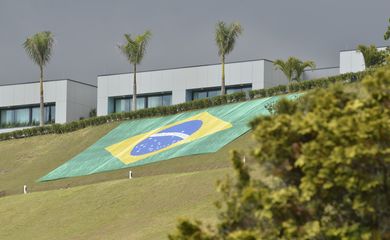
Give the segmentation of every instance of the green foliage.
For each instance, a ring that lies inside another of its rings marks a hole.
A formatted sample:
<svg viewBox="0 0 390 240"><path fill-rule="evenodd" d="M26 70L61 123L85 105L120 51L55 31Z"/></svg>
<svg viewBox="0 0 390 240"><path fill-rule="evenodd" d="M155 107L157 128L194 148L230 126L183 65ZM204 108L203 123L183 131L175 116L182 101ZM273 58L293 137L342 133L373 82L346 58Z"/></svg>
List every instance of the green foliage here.
<svg viewBox="0 0 390 240"><path fill-rule="evenodd" d="M367 70L363 72L351 73L342 74L340 75L317 79L291 83L287 89L287 85L281 85L274 87L266 89L261 89L249 91L249 95L250 99L261 98L285 94L289 92L290 93L296 92L305 91L318 88L327 88L331 85L335 83L341 83L346 84L361 80L365 76L371 74L373 70Z"/></svg>
<svg viewBox="0 0 390 240"><path fill-rule="evenodd" d="M228 25L224 22L221 21L217 23L215 35L215 40L218 47L218 52L219 56L223 57L227 54L228 54L234 49L235 43L238 37L242 32L243 30L239 22L234 22Z"/></svg>
<svg viewBox="0 0 390 240"><path fill-rule="evenodd" d="M136 78L137 70L137 65L140 64L146 52L146 47L151 37L151 31L147 31L142 34L137 36L133 39L131 38L130 34L124 34L125 40L126 38L126 43L122 45L118 45L118 47L126 58L127 58L130 64L133 64L133 92L132 105L132 109L134 112L137 108L137 103L136 105L137 99L137 82Z"/></svg>
<svg viewBox="0 0 390 240"><path fill-rule="evenodd" d="M54 43L53 35L50 31L46 31L44 32L39 32L32 36L27 38L24 43L23 46L25 50L28 55L38 66L42 67L46 65L49 61L51 57L53 45Z"/></svg>
<svg viewBox="0 0 390 240"><path fill-rule="evenodd" d="M125 39L126 43L122 45L118 45L118 47L131 64L140 64L146 52L146 48L149 41L152 35L150 31L147 31L140 35L138 35L133 39L132 39L130 34L124 34Z"/></svg>
<svg viewBox="0 0 390 240"><path fill-rule="evenodd" d="M388 55L388 52L384 50L378 50L376 46L374 45L367 46L363 45L358 45L357 50L363 54L365 65L368 68L375 66L378 66L384 64Z"/></svg>
<svg viewBox="0 0 390 240"><path fill-rule="evenodd" d="M48 31L40 32L26 39L23 45L26 52L29 57L39 66L40 70L40 126L44 126L44 105L43 74L43 69L49 61L51 57L53 45L54 45L54 39L52 33Z"/></svg>
<svg viewBox="0 0 390 240"><path fill-rule="evenodd" d="M390 38L390 24L387 29L387 30L384 35L384 39L387 40ZM390 17L389 19L389 25L390 23Z"/></svg>
<svg viewBox="0 0 390 240"><path fill-rule="evenodd" d="M168 237L168 239L173 240L212 240L217 239L208 234L207 232L199 221L192 222L188 220L182 219L184 220L179 220L179 222L177 226L177 233L171 234Z"/></svg>
<svg viewBox="0 0 390 240"><path fill-rule="evenodd" d="M199 235L205 234L212 239L390 239L390 81L390 68L384 68L365 78L361 83L367 93L362 96L346 90L339 84L327 89L318 89L305 95L295 102L282 101L275 108L275 114L255 119L252 123L253 132L258 144L253 154L257 161L273 178L278 179L277 183L271 184L261 179L252 179L248 168L241 162L241 158L237 153L233 153L233 166L237 175L234 180L228 178L218 186L223 198L217 205L219 212L219 222L213 227L204 228L199 221L191 222ZM169 239L195 239L190 233L179 230Z"/></svg>
<svg viewBox="0 0 390 240"><path fill-rule="evenodd" d="M290 83L292 81L297 81L297 82L301 81L301 77L303 73L306 68L311 68L311 69L315 68L315 63L312 61L302 61L294 57L290 57L285 61L284 61L280 59L275 60L274 65L275 67L279 69L284 73Z"/></svg>
<svg viewBox="0 0 390 240"><path fill-rule="evenodd" d="M96 117L97 115L96 108L92 109L89 113L89 117L91 118L92 117Z"/></svg>
<svg viewBox="0 0 390 240"><path fill-rule="evenodd" d="M237 40L238 36L242 34L242 28L240 24L241 23L235 22L228 25L221 21L217 23L215 35L215 40L218 47L218 54L221 58L222 73L221 80L221 95L225 95L226 94L225 83L225 55L229 54L234 48L236 40Z"/></svg>

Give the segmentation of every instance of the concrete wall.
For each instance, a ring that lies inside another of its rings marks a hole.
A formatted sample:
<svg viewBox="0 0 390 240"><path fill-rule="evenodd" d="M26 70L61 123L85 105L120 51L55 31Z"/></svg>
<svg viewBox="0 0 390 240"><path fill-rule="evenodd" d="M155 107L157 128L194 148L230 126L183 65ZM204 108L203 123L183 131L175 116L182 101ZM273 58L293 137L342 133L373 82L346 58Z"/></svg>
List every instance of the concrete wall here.
<svg viewBox="0 0 390 240"><path fill-rule="evenodd" d="M321 78L326 77L339 75L340 73L340 68L338 67L332 67L330 68L321 68L317 69L309 70L304 71L303 76L302 75L303 80L309 80Z"/></svg>
<svg viewBox="0 0 390 240"><path fill-rule="evenodd" d="M35 105L40 103L39 86L39 82L32 83L11 85L0 86L0 108L9 107L14 107L28 105ZM55 116L56 122L61 123L66 122L66 117L67 81L65 80L61 80L57 81L52 81L44 82L44 99L45 103L56 103L56 114Z"/></svg>
<svg viewBox="0 0 390 240"><path fill-rule="evenodd" d="M56 123L63 123L78 119L81 117L87 117L91 109L96 107L96 87L69 80L50 80L45 82L44 83L44 99L45 103L55 103L56 107L56 116L55 114ZM35 83L30 83L0 86L0 108L15 107L20 107L28 105L36 105L40 103L39 88L39 82L33 82Z"/></svg>
<svg viewBox="0 0 390 240"><path fill-rule="evenodd" d="M149 94L165 92L172 92L172 104L176 104L184 102L188 99L187 95L189 90L214 87L219 87L221 84L221 64L209 65L162 70L148 71L137 73L137 94ZM274 69L272 62L265 60L250 61L231 63L226 64L225 70L226 78L226 85L237 85L252 84L252 89L260 89L268 86L272 86L288 82L282 74ZM113 105L112 97L132 95L132 85L133 73L126 73L124 74L104 75L98 76L97 113L99 116L108 114Z"/></svg>
<svg viewBox="0 0 390 240"><path fill-rule="evenodd" d="M68 122L81 119L82 118L88 118L90 113L92 109L96 109L97 103L96 104L97 94L97 88L92 86L69 81L67 83L67 110L66 121Z"/></svg>
<svg viewBox="0 0 390 240"><path fill-rule="evenodd" d="M254 88L252 89L257 89L268 88L273 87L279 85L284 85L288 84L288 81L283 72L278 69L276 69L272 61L265 61L263 71L261 75L263 76L263 86Z"/></svg>

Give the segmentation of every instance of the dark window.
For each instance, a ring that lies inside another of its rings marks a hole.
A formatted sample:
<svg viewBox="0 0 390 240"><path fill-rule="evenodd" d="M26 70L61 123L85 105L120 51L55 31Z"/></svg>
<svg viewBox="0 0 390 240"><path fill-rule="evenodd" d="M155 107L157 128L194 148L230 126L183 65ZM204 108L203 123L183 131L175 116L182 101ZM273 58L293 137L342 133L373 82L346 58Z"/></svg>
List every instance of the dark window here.
<svg viewBox="0 0 390 240"><path fill-rule="evenodd" d="M36 106L17 107L6 109L0 109L0 127L13 126L21 126L38 125L40 121L40 110L39 106L34 105ZM45 123L55 123L55 104L49 104L44 107L44 119Z"/></svg>
<svg viewBox="0 0 390 240"><path fill-rule="evenodd" d="M220 95L221 90L219 89L221 88L208 88L210 89L192 90L192 100L208 98ZM252 89L251 85L245 85L241 86L227 86L226 89L226 94L231 94L237 92L247 92L251 90Z"/></svg>
<svg viewBox="0 0 390 240"><path fill-rule="evenodd" d="M161 106L168 106L172 104L172 94L170 93L163 93L165 94L153 95L148 95L138 96L137 99L137 109L150 108ZM115 98L114 101L114 112L128 112L132 110L132 98L131 96L129 97Z"/></svg>
<svg viewBox="0 0 390 240"><path fill-rule="evenodd" d="M172 95L164 95L162 98L162 102L163 106L168 106L172 105Z"/></svg>

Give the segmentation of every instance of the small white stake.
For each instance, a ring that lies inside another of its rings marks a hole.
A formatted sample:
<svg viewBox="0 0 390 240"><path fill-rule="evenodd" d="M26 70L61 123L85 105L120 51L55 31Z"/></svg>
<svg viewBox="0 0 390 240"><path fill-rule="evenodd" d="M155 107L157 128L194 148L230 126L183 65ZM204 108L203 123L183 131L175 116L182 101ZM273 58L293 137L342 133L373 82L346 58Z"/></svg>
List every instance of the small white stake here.
<svg viewBox="0 0 390 240"><path fill-rule="evenodd" d="M129 179L132 179L132 171L129 171Z"/></svg>
<svg viewBox="0 0 390 240"><path fill-rule="evenodd" d="M243 163L245 166L246 161L246 157L244 155L243 159Z"/></svg>
<svg viewBox="0 0 390 240"><path fill-rule="evenodd" d="M24 184L23 189L24 194L27 194L27 185L25 185Z"/></svg>

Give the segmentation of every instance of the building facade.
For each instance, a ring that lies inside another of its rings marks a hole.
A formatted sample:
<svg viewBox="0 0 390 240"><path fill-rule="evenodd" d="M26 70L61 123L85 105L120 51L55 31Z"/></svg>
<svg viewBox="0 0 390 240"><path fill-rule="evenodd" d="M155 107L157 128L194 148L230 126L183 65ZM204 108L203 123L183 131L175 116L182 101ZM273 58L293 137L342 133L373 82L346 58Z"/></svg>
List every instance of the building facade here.
<svg viewBox="0 0 390 240"><path fill-rule="evenodd" d="M221 64L214 64L208 65L139 72L137 74L137 107L138 109L177 104L197 99L215 96L220 94L221 78ZM227 94L235 92L266 88L282 84L287 84L287 80L281 71L276 70L272 62L268 60L257 60L229 63L225 65L226 85L226 90ZM97 104L97 112L98 116L106 115L115 112L131 111L131 107L133 75L132 73L100 75L97 80L98 89Z"/></svg>
<svg viewBox="0 0 390 240"><path fill-rule="evenodd" d="M96 101L97 91L95 86L67 79L61 80L48 80L44 82L45 123L64 123L89 117L91 110L96 109ZM40 120L40 109L39 105L40 101L39 86L39 82L32 82L30 83L3 85L0 86L0 127L17 126L25 126L38 124Z"/></svg>
<svg viewBox="0 0 390 240"><path fill-rule="evenodd" d="M133 73L128 73L101 75L97 77L97 87L69 79L44 81L45 123L64 123L89 117L91 110L96 109L99 116L117 112L131 111ZM216 64L137 72L137 109L172 105L203 98L213 97L220 94L221 78L221 64ZM0 85L0 128L15 126L37 125L40 119L39 98L39 82L20 84ZM254 89L261 89L289 83L281 71L275 68L272 61L260 59L229 63L225 64L226 82L226 93L245 92ZM365 69L363 55L356 50L340 51L340 67L322 68L304 71L302 78L308 80L337 75L343 73L361 71Z"/></svg>
<svg viewBox="0 0 390 240"><path fill-rule="evenodd" d="M340 74L348 73L351 72L357 72L365 70L365 65L364 61L363 54L355 49L353 50L346 50L340 51ZM378 50L382 50L382 51L386 49L386 47L379 47Z"/></svg>
<svg viewBox="0 0 390 240"><path fill-rule="evenodd" d="M339 75L340 73L340 68L338 67L329 67L327 68L319 68L311 70L309 69L304 71L303 76L302 75L303 80L309 80L321 78L326 77Z"/></svg>

